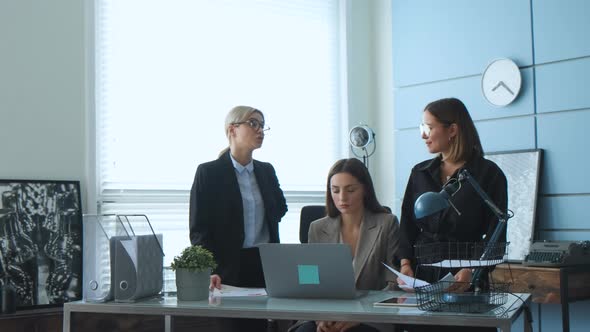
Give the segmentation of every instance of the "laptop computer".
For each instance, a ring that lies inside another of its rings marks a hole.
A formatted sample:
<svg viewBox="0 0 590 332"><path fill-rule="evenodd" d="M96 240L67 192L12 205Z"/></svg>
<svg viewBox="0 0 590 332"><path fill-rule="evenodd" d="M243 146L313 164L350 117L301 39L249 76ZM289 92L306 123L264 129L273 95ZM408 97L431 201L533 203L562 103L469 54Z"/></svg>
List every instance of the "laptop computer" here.
<svg viewBox="0 0 590 332"><path fill-rule="evenodd" d="M314 243L312 244L261 244L259 248L266 285L267 294L271 297L288 298L351 299L367 293L356 291L350 246L343 244Z"/></svg>

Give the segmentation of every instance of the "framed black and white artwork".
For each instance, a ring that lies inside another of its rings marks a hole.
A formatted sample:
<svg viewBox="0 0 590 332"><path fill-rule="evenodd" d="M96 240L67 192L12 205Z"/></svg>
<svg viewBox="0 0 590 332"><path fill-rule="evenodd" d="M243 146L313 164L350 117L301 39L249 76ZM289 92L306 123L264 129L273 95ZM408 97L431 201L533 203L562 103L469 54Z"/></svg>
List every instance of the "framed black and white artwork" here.
<svg viewBox="0 0 590 332"><path fill-rule="evenodd" d="M81 299L82 289L82 219L80 185L78 181L12 180L0 180L0 284L9 283L17 292L17 308L58 305L70 301Z"/></svg>
<svg viewBox="0 0 590 332"><path fill-rule="evenodd" d="M530 246L534 239L534 230L535 225L542 157L542 149L533 149L529 150L521 150L498 152L486 154L486 158L495 162L502 170L507 178L508 190L508 208L513 211L514 215L507 223L507 242L509 242L508 250L505 260L512 262L522 262L529 251Z"/></svg>

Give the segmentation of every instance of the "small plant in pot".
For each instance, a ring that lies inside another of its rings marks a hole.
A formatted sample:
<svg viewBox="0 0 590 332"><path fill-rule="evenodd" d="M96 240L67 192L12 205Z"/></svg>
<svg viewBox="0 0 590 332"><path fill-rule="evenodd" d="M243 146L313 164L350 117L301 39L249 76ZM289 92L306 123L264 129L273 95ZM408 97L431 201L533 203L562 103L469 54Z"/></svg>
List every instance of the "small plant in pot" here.
<svg viewBox="0 0 590 332"><path fill-rule="evenodd" d="M211 252L203 247L197 245L185 248L179 256L175 256L171 264L171 268L176 272L177 299L183 301L194 301L208 299L210 279L211 272L217 265Z"/></svg>

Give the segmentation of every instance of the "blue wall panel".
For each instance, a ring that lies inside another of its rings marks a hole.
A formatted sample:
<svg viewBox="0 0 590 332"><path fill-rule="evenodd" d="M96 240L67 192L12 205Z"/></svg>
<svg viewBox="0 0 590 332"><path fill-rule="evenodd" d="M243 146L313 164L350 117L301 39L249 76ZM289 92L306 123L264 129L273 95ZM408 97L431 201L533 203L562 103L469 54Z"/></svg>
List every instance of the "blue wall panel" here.
<svg viewBox="0 0 590 332"><path fill-rule="evenodd" d="M444 1L436 0L394 0L392 4L393 18L393 59L394 83L396 87L445 79L480 74L491 61L497 58L507 57L513 59L519 67L532 65L532 42L530 18L530 0L505 0L487 1L453 0Z"/></svg>
<svg viewBox="0 0 590 332"><path fill-rule="evenodd" d="M394 95L395 117L395 128L405 128L416 126L421 122L423 109L430 102L441 98L454 97L461 99L465 104L474 120L488 119L529 114L534 114L533 75L532 68L521 70L523 78L521 93L515 102L506 107L496 107L489 103L485 100L481 91L481 75L470 77L395 89Z"/></svg>
<svg viewBox="0 0 590 332"><path fill-rule="evenodd" d="M583 58L569 61L539 66L536 69L537 109L538 113L550 112L586 108L590 108L590 94L588 88L590 85L590 58Z"/></svg>
<svg viewBox="0 0 590 332"><path fill-rule="evenodd" d="M561 112L537 115L538 135L538 147L544 149L542 178L541 179L541 194L551 194L590 193L590 176L588 176L588 165L590 161L590 154L587 153L588 147L587 133L590 122L590 110L583 111Z"/></svg>
<svg viewBox="0 0 590 332"><path fill-rule="evenodd" d="M539 148L544 149L535 240L590 240L590 230L586 209L590 204L590 177L586 169L590 162L587 134L590 121L590 39L587 35L590 30L590 0L518 0L480 1L458 0L393 0L393 57L396 164L395 212L399 214L401 202L411 167L417 162L432 157L427 152L416 128L421 121L423 108L428 102L445 97L458 97L464 101L476 123L485 152ZM508 107L496 108L487 103L481 94L480 81L483 70L494 58L512 58L522 70L523 86L520 97ZM535 305L535 330L550 331L561 331L561 317L559 305ZM571 331L586 331L590 324L589 301L571 305ZM521 328L520 319L515 328Z"/></svg>
<svg viewBox="0 0 590 332"><path fill-rule="evenodd" d="M584 0L569 0L565 1L547 0L533 0L533 21L535 53L535 63L541 63L585 56L590 56L590 40L588 37L588 31L590 31L590 1Z"/></svg>
<svg viewBox="0 0 590 332"><path fill-rule="evenodd" d="M556 196L540 197L538 203L538 225L539 229L584 229L589 227L589 223L588 219L590 215L587 210L587 207L590 206L590 196L585 195L575 196Z"/></svg>
<svg viewBox="0 0 590 332"><path fill-rule="evenodd" d="M484 121L475 123L478 131L483 148L486 153L491 152L528 149L535 149L534 133L535 125L533 116L526 116L524 117L510 118Z"/></svg>
<svg viewBox="0 0 590 332"><path fill-rule="evenodd" d="M575 302L569 304L570 326L570 332L586 332L589 330L590 322L590 316L588 313L590 309L590 303L588 300L583 302ZM542 332L546 332L563 331L561 317L561 306L558 304L545 304L541 306L541 316Z"/></svg>
<svg viewBox="0 0 590 332"><path fill-rule="evenodd" d="M559 241L583 241L590 240L590 230L563 230L549 231L540 229L534 233L538 233L538 239L546 240Z"/></svg>

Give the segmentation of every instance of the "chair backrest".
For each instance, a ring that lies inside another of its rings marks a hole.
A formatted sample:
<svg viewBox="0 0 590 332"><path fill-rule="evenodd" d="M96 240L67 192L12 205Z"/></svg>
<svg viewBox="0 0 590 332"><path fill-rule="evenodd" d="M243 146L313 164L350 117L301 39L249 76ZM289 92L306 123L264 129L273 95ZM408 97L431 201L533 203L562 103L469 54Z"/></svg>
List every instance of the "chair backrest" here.
<svg viewBox="0 0 590 332"><path fill-rule="evenodd" d="M308 235L310 224L314 221L323 217L327 215L326 209L324 205L309 205L305 206L301 209L299 235L300 243L308 243ZM384 208L391 214L391 209L385 205Z"/></svg>
<svg viewBox="0 0 590 332"><path fill-rule="evenodd" d="M301 210L300 219L299 238L301 243L308 243L308 233L311 222L326 216L326 210L324 205L310 205L304 206Z"/></svg>

